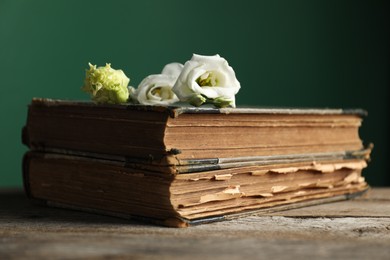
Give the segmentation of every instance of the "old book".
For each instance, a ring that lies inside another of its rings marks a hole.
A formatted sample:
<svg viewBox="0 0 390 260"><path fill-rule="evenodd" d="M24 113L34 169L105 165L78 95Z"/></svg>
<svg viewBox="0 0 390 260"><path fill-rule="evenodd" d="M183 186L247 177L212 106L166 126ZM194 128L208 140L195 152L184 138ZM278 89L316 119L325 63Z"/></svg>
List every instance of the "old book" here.
<svg viewBox="0 0 390 260"><path fill-rule="evenodd" d="M136 105L99 105L89 102L76 102L42 99L34 99L29 107L27 124L24 130L24 143L33 150L94 157L98 158L125 161L131 166L173 173L188 172L264 164L294 160L299 161L309 161L348 158L362 153L363 145L358 132L365 111L357 109L352 110L332 109L270 109L248 108L226 108L222 109L183 107L160 107Z"/></svg>
<svg viewBox="0 0 390 260"><path fill-rule="evenodd" d="M232 218L245 214L297 207L350 198L365 191L369 187L360 173L369 158L371 147L364 148L358 132L365 110L321 109L207 108L146 106L138 105L99 105L94 103L41 99L34 99L29 107L27 123L23 130L23 142L31 148L24 158L24 181L26 192L30 197L50 205L84 210L125 217L144 219L170 226L186 226Z"/></svg>
<svg viewBox="0 0 390 260"><path fill-rule="evenodd" d="M44 202L48 205L88 211L128 218L142 219L169 226L182 227L204 223L229 219L248 214L267 212L322 203L350 198L367 190L368 186L361 174L362 169L366 166L366 160L359 158L328 160L318 162L296 162L249 166L192 173L165 173L130 167L124 162L61 154L36 152L28 152L25 156L23 166L25 189L30 198Z"/></svg>

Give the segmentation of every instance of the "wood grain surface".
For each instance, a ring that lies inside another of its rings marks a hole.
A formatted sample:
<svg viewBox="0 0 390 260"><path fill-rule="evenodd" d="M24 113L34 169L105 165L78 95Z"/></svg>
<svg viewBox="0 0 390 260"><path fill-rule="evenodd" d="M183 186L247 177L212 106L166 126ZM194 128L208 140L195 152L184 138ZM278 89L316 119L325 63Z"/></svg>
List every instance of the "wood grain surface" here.
<svg viewBox="0 0 390 260"><path fill-rule="evenodd" d="M74 211L44 207L32 204L20 190L0 190L0 259L75 259L79 258L98 259L302 259L390 259L390 188L374 188L365 197L353 200L291 210L258 216L252 216L228 221L209 224L183 229L160 227L132 221Z"/></svg>

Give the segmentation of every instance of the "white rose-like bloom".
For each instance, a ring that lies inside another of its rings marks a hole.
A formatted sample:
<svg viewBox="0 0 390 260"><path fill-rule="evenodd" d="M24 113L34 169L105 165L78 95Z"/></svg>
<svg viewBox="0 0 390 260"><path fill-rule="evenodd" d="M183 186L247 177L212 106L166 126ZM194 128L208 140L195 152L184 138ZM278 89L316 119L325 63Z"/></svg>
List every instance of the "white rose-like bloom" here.
<svg viewBox="0 0 390 260"><path fill-rule="evenodd" d="M228 62L223 58L218 55L210 56L206 56L194 54L191 60L187 61L172 90L179 98L182 101L188 102L195 106L199 106L205 103L211 103L218 107L226 107L228 106L235 107L235 96L238 92L241 86L235 75L233 68L229 66Z"/></svg>
<svg viewBox="0 0 390 260"><path fill-rule="evenodd" d="M179 63L170 63L165 66L161 74L157 74L151 75L142 80L137 89L135 93L137 100L140 104L149 105L169 105L179 101L178 97L175 94L172 90L172 88L181 72L183 65Z"/></svg>

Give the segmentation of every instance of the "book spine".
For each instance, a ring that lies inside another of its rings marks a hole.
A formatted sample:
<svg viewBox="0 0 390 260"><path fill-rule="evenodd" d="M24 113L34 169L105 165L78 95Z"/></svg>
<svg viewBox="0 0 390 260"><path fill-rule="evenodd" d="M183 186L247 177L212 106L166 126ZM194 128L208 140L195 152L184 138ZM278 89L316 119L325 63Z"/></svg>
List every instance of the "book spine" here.
<svg viewBox="0 0 390 260"><path fill-rule="evenodd" d="M30 180L30 170L29 172L30 166L30 162L35 153L30 152L26 152L23 157L22 164L22 178L24 191L27 197L36 204L43 205L47 205L47 201L42 199L35 198L32 193L31 191Z"/></svg>
<svg viewBox="0 0 390 260"><path fill-rule="evenodd" d="M28 152L24 154L22 164L22 174L23 184L24 190L27 196L27 197L31 198L31 192L29 178L29 167L30 159L29 152Z"/></svg>

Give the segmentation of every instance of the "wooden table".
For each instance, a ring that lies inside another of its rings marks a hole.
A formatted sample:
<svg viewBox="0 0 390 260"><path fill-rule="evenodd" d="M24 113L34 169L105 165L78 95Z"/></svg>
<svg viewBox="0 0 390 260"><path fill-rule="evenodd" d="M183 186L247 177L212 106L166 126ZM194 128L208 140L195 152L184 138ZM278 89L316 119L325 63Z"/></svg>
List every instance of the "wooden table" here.
<svg viewBox="0 0 390 260"><path fill-rule="evenodd" d="M267 215L247 217L235 220L210 224L183 229L166 228L109 217L79 212L32 205L20 190L0 190L0 259L20 258L37 259L103 258L162 259L308 259L390 259L390 188L374 188L365 198L297 209Z"/></svg>

